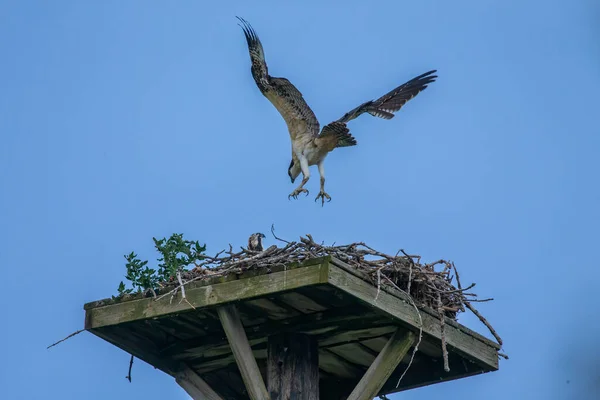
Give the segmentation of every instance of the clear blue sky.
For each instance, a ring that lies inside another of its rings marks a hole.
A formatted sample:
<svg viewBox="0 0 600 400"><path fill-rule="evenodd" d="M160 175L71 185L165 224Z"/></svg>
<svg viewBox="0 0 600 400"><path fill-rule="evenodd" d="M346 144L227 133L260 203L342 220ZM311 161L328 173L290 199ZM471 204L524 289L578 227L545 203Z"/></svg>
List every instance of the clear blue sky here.
<svg viewBox="0 0 600 400"><path fill-rule="evenodd" d="M598 92L600 88L600 7L595 1L467 1L462 3L377 1L284 2L30 1L0 1L0 264L3 279L0 380L3 399L77 399L188 398L171 378L139 361L134 364L132 385L125 380L129 355L90 334L82 334L46 352L45 346L83 326L83 303L112 295L124 273L123 254L133 250L153 260L152 238L178 232L207 243L211 253L229 244L243 245L250 233L269 230L271 223L288 239L310 232L316 239L340 243L363 240L384 251L394 252L401 247L428 259L454 259L465 282L477 282L476 293L497 299L479 307L504 338L511 360L501 362L500 372L411 391L391 398L500 399L583 399L600 388L600 351L598 347L598 228L600 220ZM288 202L291 186L286 172L290 156L289 138L283 120L252 82L246 44L234 16L244 16L262 38L271 74L288 78L300 89L322 123L329 122L365 100L375 98L412 77L435 67L440 79L412 101L391 122L364 116L350 124L359 146L337 150L327 158L327 189L333 200L323 208L312 202L319 189L314 168L309 197ZM485 334L485 328L467 315L460 321Z"/></svg>

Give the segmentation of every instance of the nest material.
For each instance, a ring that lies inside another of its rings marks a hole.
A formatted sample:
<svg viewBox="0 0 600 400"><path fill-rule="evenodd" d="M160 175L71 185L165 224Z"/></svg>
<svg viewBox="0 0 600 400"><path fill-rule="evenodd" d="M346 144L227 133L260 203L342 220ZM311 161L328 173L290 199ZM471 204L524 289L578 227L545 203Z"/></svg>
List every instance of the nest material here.
<svg viewBox="0 0 600 400"><path fill-rule="evenodd" d="M459 275L454 263L442 260L427 264L421 264L421 256L409 255L402 250L393 256L375 250L362 242L353 243L348 245L327 246L314 241L311 235L302 236L299 242L287 241L279 238L273 233L273 237L286 244L282 247L272 246L260 252L243 249L234 253L230 244L229 251L222 250L213 257L207 256L190 271L184 271L171 283L177 286L167 293L160 296L173 295L180 287L184 297L183 286L187 283L204 278L241 273L249 269L268 268L325 256L335 257L369 276L373 284L378 287L392 287L409 295L417 306L431 308L439 313L442 325L444 316L456 320L458 313L470 309L490 331L501 346L503 341L484 317L470 303L488 301L493 299L478 300L476 294L467 291L475 287L474 283L465 288L461 286Z"/></svg>

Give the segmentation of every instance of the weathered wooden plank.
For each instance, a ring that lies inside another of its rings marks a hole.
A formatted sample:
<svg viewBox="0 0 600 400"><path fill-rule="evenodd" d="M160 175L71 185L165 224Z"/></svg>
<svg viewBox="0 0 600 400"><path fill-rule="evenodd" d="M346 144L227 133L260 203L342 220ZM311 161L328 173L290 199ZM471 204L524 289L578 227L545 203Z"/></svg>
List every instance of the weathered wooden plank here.
<svg viewBox="0 0 600 400"><path fill-rule="evenodd" d="M244 302L244 306L247 307L252 308L268 316L268 319L277 320L285 319L291 317L300 315L299 312L289 307L283 307L270 300L266 298L261 298Z"/></svg>
<svg viewBox="0 0 600 400"><path fill-rule="evenodd" d="M176 382L195 400L224 400L221 396L212 389L201 377L188 367L184 367L175 377Z"/></svg>
<svg viewBox="0 0 600 400"><path fill-rule="evenodd" d="M214 371L210 373L200 373L204 380L222 396L225 400L249 400L242 378L235 363L230 367L221 369L218 371Z"/></svg>
<svg viewBox="0 0 600 400"><path fill-rule="evenodd" d="M124 328L118 327L94 329L90 332L130 354L154 367L159 369L172 376L179 368L179 364L171 360L160 357L154 351L154 349L145 342L141 343L136 340L131 338L130 332Z"/></svg>
<svg viewBox="0 0 600 400"><path fill-rule="evenodd" d="M220 386L230 388L236 392L235 396L226 397L227 400L250 400L248 393L246 389L241 375L237 369L237 366L233 365L232 367L222 370L217 374L217 377L220 378ZM263 379L266 379L266 373L263 374ZM259 362L259 369L261 366Z"/></svg>
<svg viewBox="0 0 600 400"><path fill-rule="evenodd" d="M157 330L163 332L174 339L169 341L172 343L177 342L181 340L188 340L194 337L202 336L203 332L201 329L196 330L193 334L186 330L181 330L176 324L174 327L171 321L166 322L164 318L163 319L149 320L142 321L147 325L149 330Z"/></svg>
<svg viewBox="0 0 600 400"><path fill-rule="evenodd" d="M184 350L180 352L171 354L170 358L177 360L183 360L197 362L201 359L211 359L229 355L231 352L231 348L225 337L225 342L217 345L208 345L190 350ZM267 339L266 337L259 337L261 338L248 339L250 346L254 348L254 347L263 343L266 343Z"/></svg>
<svg viewBox="0 0 600 400"><path fill-rule="evenodd" d="M441 346L439 344L434 344L429 342L423 339L419 345L418 351L432 357L441 358L442 356ZM387 342L387 338L383 337L377 337L379 338L368 339L361 342L361 344L372 350L378 354L383 348Z"/></svg>
<svg viewBox="0 0 600 400"><path fill-rule="evenodd" d="M320 304L326 305L329 308L341 308L356 305L355 299L351 296L344 292L340 291L334 287L329 285L318 285L316 286L310 286L297 289L294 292L300 293L310 298Z"/></svg>
<svg viewBox="0 0 600 400"><path fill-rule="evenodd" d="M365 314L363 307L356 306L339 309L331 309L321 312L294 317L283 320L272 321L262 324L245 327L247 337L251 340L263 338L266 342L266 336L284 332L306 333L311 335L318 334L321 339L346 330L355 330L374 325L381 325L386 319L375 313ZM226 338L213 334L212 336L182 341L162 349L161 354L165 356L174 356L182 352L199 353L203 352L214 347L227 344Z"/></svg>
<svg viewBox="0 0 600 400"><path fill-rule="evenodd" d="M319 346L322 347L336 346L344 343L359 342L367 339L391 334L398 328L393 325L383 325L385 326L380 326L361 329L347 330L340 331L339 333L333 335L329 335L319 340Z"/></svg>
<svg viewBox="0 0 600 400"><path fill-rule="evenodd" d="M171 329L172 331L177 332L177 336L182 340L187 340L196 337L202 336L206 336L207 332L200 324L184 319L181 315L173 318L169 318L167 323L164 317L156 320L159 321L165 321L161 324Z"/></svg>
<svg viewBox="0 0 600 400"><path fill-rule="evenodd" d="M245 328L248 329L248 327L253 326L260 325L269 321L269 319L267 315L258 310L245 306L245 302L240 302L236 304L236 306L240 314L240 317Z"/></svg>
<svg viewBox="0 0 600 400"><path fill-rule="evenodd" d="M471 336L487 345L500 351L501 346L497 343L474 331L452 319L445 316L445 324L450 325L458 329L464 333ZM330 263L359 278L366 282L371 282L368 275L344 262L335 258L331 258ZM385 285L381 287L381 289L403 300L408 302L408 298L407 294L392 287ZM437 319L439 317L436 311L428 307L423 306L419 308L422 312L426 313Z"/></svg>
<svg viewBox="0 0 600 400"><path fill-rule="evenodd" d="M203 286L186 290L187 301L196 308L220 305L235 301L250 299L297 288L320 284L327 274L327 264L318 264L274 273L207 286ZM85 328L90 329L142 319L162 316L168 314L193 310L187 302L171 301L168 295L159 301L150 298L130 301L86 310Z"/></svg>
<svg viewBox="0 0 600 400"><path fill-rule="evenodd" d="M361 367L349 362L343 358L325 349L319 349L318 353L319 357L319 365L320 369L338 378L345 379L357 379L364 373L365 369Z"/></svg>
<svg viewBox="0 0 600 400"><path fill-rule="evenodd" d="M318 303L311 298L300 293L296 292L289 292L280 295L278 297L281 301L299 311L306 314L323 311L329 308Z"/></svg>
<svg viewBox="0 0 600 400"><path fill-rule="evenodd" d="M337 355L355 364L360 365L366 367L370 366L375 359L377 354L374 355L370 349L361 347L360 343L350 343L344 344L338 346L328 347L328 350Z"/></svg>
<svg viewBox="0 0 600 400"><path fill-rule="evenodd" d="M219 370L227 367L236 366L235 358L231 352L229 354L219 358L215 358L207 360L196 361L192 366L198 373L203 374L213 371ZM257 349L253 349L252 353L255 359L258 363L267 359L266 340L262 348ZM259 367L260 370L260 364Z"/></svg>
<svg viewBox="0 0 600 400"><path fill-rule="evenodd" d="M442 359L429 357L421 354L415 359L398 386L397 386L399 378L404 371L403 367L397 368L382 389L379 394L386 394L413 389L429 385L482 374L490 371L484 370L477 364L467 360L456 354L449 353L450 372L444 372Z"/></svg>
<svg viewBox="0 0 600 400"><path fill-rule="evenodd" d="M380 336L381 337L377 337L363 340L360 343L371 350L377 355L385 346L387 343L388 339L389 338Z"/></svg>
<svg viewBox="0 0 600 400"><path fill-rule="evenodd" d="M172 359L192 363L195 369L203 373L225 367L235 361L231 353L229 344L225 343L214 344L207 343L203 345L195 347L189 350L179 350L182 352L169 351L164 355ZM346 344L356 344L369 338L378 338L387 343L387 338L398 328L395 326L388 325L371 328L348 330L349 327L324 335L318 335L317 337L319 348L327 349ZM267 340L267 335L260 333L255 335L249 333L247 337L256 359L264 358L266 355L262 349ZM332 356L327 355L327 359L330 360ZM356 365L364 364L357 361ZM338 354L339 358L344 355ZM286 332L280 331L276 333Z"/></svg>
<svg viewBox="0 0 600 400"><path fill-rule="evenodd" d="M217 311L230 345L237 364L242 376L245 385L252 400L269 400L269 396L250 346L243 326L238 313L234 305L225 305L217 309Z"/></svg>
<svg viewBox="0 0 600 400"><path fill-rule="evenodd" d="M393 317L408 328L418 332L419 322L418 315L412 305L382 290L377 295L377 288L354 275L350 274L336 266L330 264L329 271L329 282L339 289L353 295L357 298L383 313ZM446 341L450 349L454 348L459 354L488 368L494 370L498 370L498 356L495 348L472 336L466 334L454 326L446 324L445 331ZM434 317L427 313L421 312L424 335L431 338L437 342L441 341L441 330L439 319Z"/></svg>
<svg viewBox="0 0 600 400"><path fill-rule="evenodd" d="M405 331L397 330L392 336L386 345L368 369L348 398L348 400L372 400L377 395L413 344L416 336L410 331Z"/></svg>
<svg viewBox="0 0 600 400"><path fill-rule="evenodd" d="M331 258L330 256L323 256L298 262L294 262L283 265L278 264L268 268L262 268L247 270L240 273L233 273L223 276L214 276L208 275L204 278L189 283L186 287L186 291L203 286L209 286L242 279L248 279L254 277L273 273L282 272L314 265L322 265L327 266ZM140 299L144 297L142 293L128 294L122 298L118 298L112 297L85 303L83 307L86 310L130 301ZM325 280L326 276L321 277Z"/></svg>
<svg viewBox="0 0 600 400"><path fill-rule="evenodd" d="M267 377L269 394L272 400L319 400L319 364L316 339L304 334L288 333L269 336L268 343Z"/></svg>

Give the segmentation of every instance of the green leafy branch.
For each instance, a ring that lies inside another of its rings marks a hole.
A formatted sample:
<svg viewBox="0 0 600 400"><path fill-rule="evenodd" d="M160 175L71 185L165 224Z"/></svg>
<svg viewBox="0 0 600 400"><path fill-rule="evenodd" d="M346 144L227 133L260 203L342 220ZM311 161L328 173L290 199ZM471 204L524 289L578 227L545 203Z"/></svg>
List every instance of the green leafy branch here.
<svg viewBox="0 0 600 400"><path fill-rule="evenodd" d="M205 258L203 254L206 250L206 245L202 245L197 241L191 241L183 239L183 234L174 234L167 238L160 239L153 238L154 243L156 250L160 253L161 257L157 259L158 263L158 269L154 269L147 266L148 261L143 261L139 259L137 254L132 252L124 256L126 260L126 273L125 278L131 283L131 288L127 288L125 283L121 281L118 287L118 297L134 292L140 293L149 290L155 293L159 287L159 282L166 282L174 278L178 273L183 271L189 266Z"/></svg>

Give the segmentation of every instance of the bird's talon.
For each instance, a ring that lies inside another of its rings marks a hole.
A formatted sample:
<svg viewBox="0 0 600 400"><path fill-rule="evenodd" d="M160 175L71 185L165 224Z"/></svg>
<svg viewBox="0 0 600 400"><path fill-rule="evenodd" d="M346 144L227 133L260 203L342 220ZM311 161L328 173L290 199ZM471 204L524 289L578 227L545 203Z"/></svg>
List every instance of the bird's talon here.
<svg viewBox="0 0 600 400"><path fill-rule="evenodd" d="M315 199L315 202L321 199L322 203L322 207L324 205L326 198L328 203L331 201L331 197L326 193L327 192L321 191L317 196Z"/></svg>
<svg viewBox="0 0 600 400"><path fill-rule="evenodd" d="M304 192L307 196L309 193L309 192L307 189L303 188L299 188L295 190L289 195L288 196L288 200L291 198L297 199L299 194Z"/></svg>

